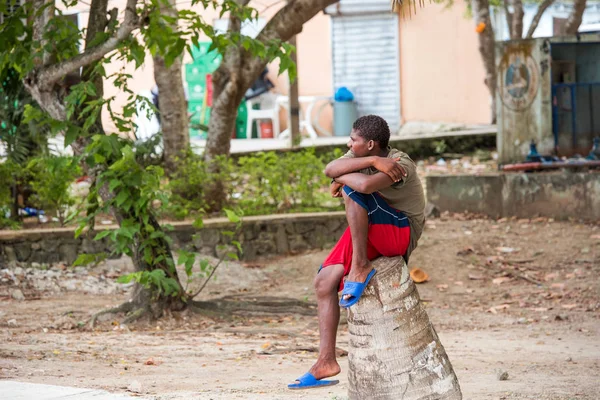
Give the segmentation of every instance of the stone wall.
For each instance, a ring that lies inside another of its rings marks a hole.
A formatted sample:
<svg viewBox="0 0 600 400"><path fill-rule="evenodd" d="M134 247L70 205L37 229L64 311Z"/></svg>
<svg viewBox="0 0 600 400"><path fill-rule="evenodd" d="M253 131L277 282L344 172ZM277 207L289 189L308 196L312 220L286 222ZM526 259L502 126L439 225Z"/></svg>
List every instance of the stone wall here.
<svg viewBox="0 0 600 400"><path fill-rule="evenodd" d="M560 219L576 218L591 221L600 221L600 171L588 172L512 173L500 173L481 175L456 175L430 176L426 177L428 201L434 204L441 211L482 213L494 218L515 216L521 218L529 218L539 216Z"/></svg>
<svg viewBox="0 0 600 400"><path fill-rule="evenodd" d="M236 239L242 243L243 251L240 258L247 261L281 255L292 254L311 249L323 249L332 247L339 238L347 226L344 212L329 212L327 213L315 213L244 217L241 232ZM75 240L73 228L61 228L12 231L0 231L0 269L11 262L50 264L60 262L71 264L79 254L88 253L111 252L111 244L107 238L100 241L92 240L97 232L90 232ZM217 256L223 251L231 251L231 248L225 250L221 249L222 245L228 243L230 239L221 232L225 230L232 230L233 225L224 218L204 220L204 228L196 229L189 223L173 223L174 230L169 233L173 240L175 249L182 248L208 255ZM107 226L102 229L115 229L115 226Z"/></svg>

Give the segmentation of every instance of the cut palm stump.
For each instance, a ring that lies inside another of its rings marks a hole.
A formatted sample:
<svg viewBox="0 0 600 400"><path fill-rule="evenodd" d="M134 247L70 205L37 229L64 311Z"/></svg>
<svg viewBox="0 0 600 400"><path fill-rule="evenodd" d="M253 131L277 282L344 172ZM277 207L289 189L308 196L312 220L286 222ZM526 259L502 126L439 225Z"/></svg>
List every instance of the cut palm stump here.
<svg viewBox="0 0 600 400"><path fill-rule="evenodd" d="M462 396L457 378L446 353L420 299L415 285L410 276L403 257L380 257L372 263L377 272L364 292L358 303L348 309L349 345L349 388L348 392L350 400L461 400Z"/></svg>

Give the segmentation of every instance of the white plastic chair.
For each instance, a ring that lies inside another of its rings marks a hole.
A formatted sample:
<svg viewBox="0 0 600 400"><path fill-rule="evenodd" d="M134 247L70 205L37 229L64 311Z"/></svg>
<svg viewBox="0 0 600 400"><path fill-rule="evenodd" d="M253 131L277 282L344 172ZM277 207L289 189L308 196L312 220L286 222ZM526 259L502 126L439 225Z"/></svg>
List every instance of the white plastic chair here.
<svg viewBox="0 0 600 400"><path fill-rule="evenodd" d="M280 132L279 109L279 105L277 101L277 95L271 93L267 93L246 101L247 113L247 139L252 139L252 131L253 123L256 123L258 135L260 138L260 127L258 124L258 120L271 119L273 126L273 137L277 138ZM255 104L259 104L261 108L257 110L252 108Z"/></svg>

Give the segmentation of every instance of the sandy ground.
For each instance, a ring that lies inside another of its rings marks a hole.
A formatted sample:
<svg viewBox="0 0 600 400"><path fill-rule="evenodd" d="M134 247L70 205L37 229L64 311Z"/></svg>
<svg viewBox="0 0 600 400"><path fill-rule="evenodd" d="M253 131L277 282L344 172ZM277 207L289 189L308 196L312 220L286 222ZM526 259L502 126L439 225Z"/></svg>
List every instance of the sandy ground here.
<svg viewBox="0 0 600 400"><path fill-rule="evenodd" d="M411 267L420 267L429 274L431 280L417 287L459 378L465 399L600 399L600 226L545 220L501 220L471 219L458 215L429 221L418 248L411 259ZM4 300L0 302L0 378L20 381L102 389L114 392L127 392L154 399L345 399L347 390L347 357L341 357L340 385L300 392L287 390L286 385L308 369L317 357L318 335L316 318L287 312L275 315L240 315L229 318L213 319L187 312L172 315L158 321L143 321L127 326L119 325L119 317L107 318L93 330L77 328L77 323L86 320L95 312L126 300L127 294L96 295L80 291L35 294L25 291L26 301ZM287 297L310 303L314 301L311 281L326 252L320 251L244 265L232 264L220 270L203 295L204 299L230 295ZM343 319L340 327L338 347L347 350L347 329ZM498 380L498 372L508 372L508 380Z"/></svg>

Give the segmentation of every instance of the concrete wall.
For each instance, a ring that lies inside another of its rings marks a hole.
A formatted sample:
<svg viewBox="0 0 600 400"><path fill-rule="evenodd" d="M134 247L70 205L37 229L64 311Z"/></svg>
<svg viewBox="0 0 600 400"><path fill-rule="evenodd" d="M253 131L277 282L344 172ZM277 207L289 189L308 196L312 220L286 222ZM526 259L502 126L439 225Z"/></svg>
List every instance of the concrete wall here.
<svg viewBox="0 0 600 400"><path fill-rule="evenodd" d="M565 172L539 173L490 174L478 176L471 175L427 176L427 200L436 205L440 211L481 213L495 218L515 216L521 218L527 218L541 216L559 219L574 218L595 221L600 221L600 171L571 173Z"/></svg>
<svg viewBox="0 0 600 400"><path fill-rule="evenodd" d="M346 229L347 225L344 211L324 213L290 214L286 215L246 217L240 233L237 238L241 243L243 248L242 260L251 260L295 253L311 249L322 249L332 247ZM71 264L79 254L88 253L111 252L111 243L106 239L99 241L91 240L97 232L75 239L73 228L15 231L0 231L0 268L4 268L9 262L14 262L47 264L61 262ZM206 220L203 228L199 231L188 223L174 223L174 230L169 233L174 243L174 249L182 248L217 257L220 253L222 245L229 242L228 238L220 233L224 230L232 230L231 224L225 218Z"/></svg>

